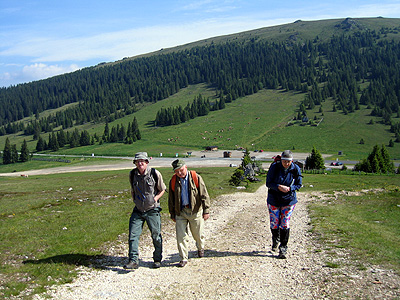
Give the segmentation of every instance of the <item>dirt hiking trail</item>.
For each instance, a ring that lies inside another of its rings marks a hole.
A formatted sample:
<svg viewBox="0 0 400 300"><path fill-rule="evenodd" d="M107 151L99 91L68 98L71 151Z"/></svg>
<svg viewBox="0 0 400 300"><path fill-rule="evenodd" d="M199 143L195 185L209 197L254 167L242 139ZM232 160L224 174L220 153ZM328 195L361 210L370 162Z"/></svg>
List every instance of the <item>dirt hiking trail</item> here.
<svg viewBox="0 0 400 300"><path fill-rule="evenodd" d="M133 271L124 270L122 266L127 262L127 235L123 233L117 241L104 246L104 258L95 262L96 268L79 267L80 275L75 281L67 285L50 287L46 294L36 295L33 299L80 299L239 299L400 299L400 279L392 271L370 266L362 270L357 269L354 263L349 263L348 253L343 249L333 255L317 244L312 236L307 207L308 202L320 199L322 195L299 193L299 201L295 209L291 222L291 233L287 260L276 259L276 253L271 252L271 239L265 199L267 190L264 185L254 193L241 192L221 196L213 202L210 219L206 223L206 249L204 258L198 258L194 241L191 238L191 248L188 264L183 268L176 267L179 260L175 237L174 222L168 221L163 223L164 260L162 268L152 269L152 254L153 248L150 236L146 225L140 243L140 268ZM328 268L325 263L335 260L340 261L340 268Z"/></svg>

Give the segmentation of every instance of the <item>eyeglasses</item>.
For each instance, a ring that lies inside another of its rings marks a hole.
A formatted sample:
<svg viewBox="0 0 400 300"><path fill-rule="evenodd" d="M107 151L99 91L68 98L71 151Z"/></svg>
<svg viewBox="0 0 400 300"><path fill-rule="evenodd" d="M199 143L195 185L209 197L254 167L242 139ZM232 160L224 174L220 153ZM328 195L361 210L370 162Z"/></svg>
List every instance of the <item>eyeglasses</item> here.
<svg viewBox="0 0 400 300"><path fill-rule="evenodd" d="M147 160L140 159L135 161L137 162L135 163L146 163L147 164L148 163Z"/></svg>

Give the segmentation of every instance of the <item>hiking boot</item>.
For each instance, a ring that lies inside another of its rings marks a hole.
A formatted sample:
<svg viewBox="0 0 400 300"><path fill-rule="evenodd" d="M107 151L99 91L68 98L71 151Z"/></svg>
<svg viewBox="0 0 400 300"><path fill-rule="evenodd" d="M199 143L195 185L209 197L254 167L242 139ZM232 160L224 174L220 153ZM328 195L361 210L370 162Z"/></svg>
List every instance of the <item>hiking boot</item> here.
<svg viewBox="0 0 400 300"><path fill-rule="evenodd" d="M279 253L278 258L281 259L286 259L287 251L288 247L287 246L289 238L290 233L290 229L288 228L284 229L280 229L280 238Z"/></svg>
<svg viewBox="0 0 400 300"><path fill-rule="evenodd" d="M187 261L181 261L178 263L178 267L184 267L187 263Z"/></svg>
<svg viewBox="0 0 400 300"><path fill-rule="evenodd" d="M286 255L287 251L288 250L284 249L281 248L279 252L278 259L286 259Z"/></svg>
<svg viewBox="0 0 400 300"><path fill-rule="evenodd" d="M153 264L153 268L160 268L161 266L161 262L154 262Z"/></svg>
<svg viewBox="0 0 400 300"><path fill-rule="evenodd" d="M198 257L200 258L204 257L204 249L200 250L198 250Z"/></svg>
<svg viewBox="0 0 400 300"><path fill-rule="evenodd" d="M278 250L278 247L280 239L280 235L279 228L275 229L271 229L272 237L272 251L275 252Z"/></svg>
<svg viewBox="0 0 400 300"><path fill-rule="evenodd" d="M130 262L126 265L124 265L124 269L138 269L139 266L136 262L132 261L128 261Z"/></svg>

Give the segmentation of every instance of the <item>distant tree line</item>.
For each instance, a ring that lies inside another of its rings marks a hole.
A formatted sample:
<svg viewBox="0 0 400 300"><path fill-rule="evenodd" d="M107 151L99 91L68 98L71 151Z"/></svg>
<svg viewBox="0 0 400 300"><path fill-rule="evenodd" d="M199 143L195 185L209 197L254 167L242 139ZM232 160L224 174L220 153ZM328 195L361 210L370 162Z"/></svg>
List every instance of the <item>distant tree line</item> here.
<svg viewBox="0 0 400 300"><path fill-rule="evenodd" d="M5 143L5 144L2 155L3 157L3 164L11 164L19 162L25 162L29 160L29 151L28 149L26 140L24 140L21 146L20 153L18 153L17 149L16 144L11 144L9 139L7 136Z"/></svg>
<svg viewBox="0 0 400 300"><path fill-rule="evenodd" d="M207 115L211 111L217 110L225 108L225 103L224 99L219 100L217 99L212 105L208 99L204 99L201 94L197 97L195 97L193 103L188 103L183 109L182 106L166 108L162 108L157 112L155 122L155 126L164 126L175 125L183 123L191 119L193 119L199 116L203 116Z"/></svg>
<svg viewBox="0 0 400 300"><path fill-rule="evenodd" d="M375 145L372 151L367 158L362 160L354 166L353 171L360 171L368 173L391 173L395 172L395 167L385 146L380 147L377 145ZM314 146L310 155L306 158L305 165L305 169L312 170L320 170L325 169L323 157L317 149ZM347 169L344 165L342 169Z"/></svg>
<svg viewBox="0 0 400 300"><path fill-rule="evenodd" d="M48 150L53 151L57 151L61 148L68 146L71 148L92 145L96 143L112 143L123 142L129 144L141 139L141 134L138 126L136 116L131 124L129 121L127 128L122 124L118 124L110 128L108 123L105 124L103 135L100 137L96 134L91 136L87 130L79 131L76 127L72 132L68 131L66 132L62 129L56 132L51 132L48 137L48 141L39 136L36 146L36 152L44 151Z"/></svg>
<svg viewBox="0 0 400 300"><path fill-rule="evenodd" d="M134 117L133 121L128 123L127 128L122 124L118 124L110 128L108 123L105 124L103 135L99 138L95 133L92 137L87 130L80 131L76 128L72 131L65 131L62 129L56 132L51 132L48 137L48 142L39 135L35 150L38 152L49 150L50 151L57 151L61 148L68 146L71 148L92 145L96 143L108 143L123 142L129 144L141 139L141 134L138 125L136 117ZM2 154L3 158L3 164L11 164L19 162L25 162L29 160L29 151L26 140L24 140L21 146L20 152L19 154L15 143L11 144L9 139L7 136Z"/></svg>
<svg viewBox="0 0 400 300"><path fill-rule="evenodd" d="M141 134L138 125L136 117L134 117L133 122L128 124L127 128L122 124L117 124L117 126L113 126L110 131L108 123L106 123L102 139L103 142L111 142L109 143L118 142L123 142L128 144L132 144L134 142L141 139Z"/></svg>
<svg viewBox="0 0 400 300"><path fill-rule="evenodd" d="M390 156L385 146L380 147L377 145L375 145L372 151L365 160L364 159L355 165L354 170L357 171L362 171L368 173L394 173L394 165L390 158Z"/></svg>
<svg viewBox="0 0 400 300"><path fill-rule="evenodd" d="M213 85L223 101L228 103L240 97L252 94L263 88L300 91L305 93L302 110L309 109L321 103L328 97L332 97L335 101L334 109L346 113L357 110L361 104L371 106L374 115L382 117L385 122L390 125L392 113L399 114L400 84L400 43L382 39L384 33L366 30L334 36L329 41L320 41L318 37L312 41L272 43L255 37L245 41L235 40L220 44L213 44L166 54L161 52L157 55L129 60L110 65L93 67L35 82L0 89L0 135L8 134L23 130L27 134L49 132L60 125L64 129L89 122L109 122L132 113L144 102L156 102L166 98L191 84L204 83ZM58 108L71 103L78 103L45 118L39 118L39 114L45 110ZM34 118L29 125L17 121L26 117ZM371 82L366 89L361 90L360 83Z"/></svg>

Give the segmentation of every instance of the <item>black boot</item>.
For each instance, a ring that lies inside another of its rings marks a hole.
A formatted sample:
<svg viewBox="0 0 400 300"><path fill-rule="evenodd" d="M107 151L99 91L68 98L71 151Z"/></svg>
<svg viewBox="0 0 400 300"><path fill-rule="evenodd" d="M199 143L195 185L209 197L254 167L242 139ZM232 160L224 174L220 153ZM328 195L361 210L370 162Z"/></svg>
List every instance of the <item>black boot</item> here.
<svg viewBox="0 0 400 300"><path fill-rule="evenodd" d="M273 252L277 251L279 243L280 238L279 229L279 228L275 229L271 229L272 237L272 250Z"/></svg>
<svg viewBox="0 0 400 300"><path fill-rule="evenodd" d="M280 238L279 253L278 258L282 259L286 259L287 251L287 246L289 238L289 234L290 230L289 228L285 229L280 229Z"/></svg>

